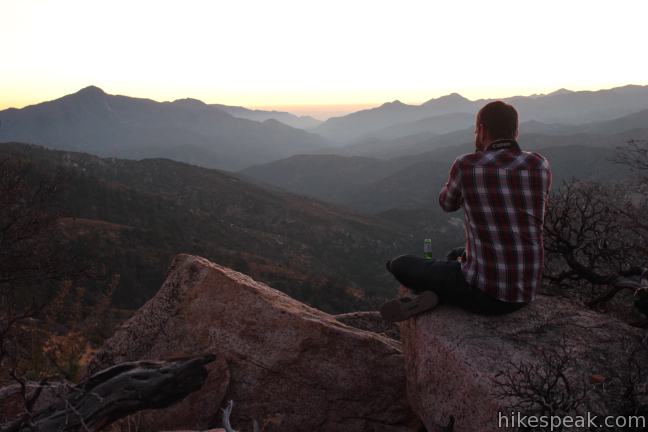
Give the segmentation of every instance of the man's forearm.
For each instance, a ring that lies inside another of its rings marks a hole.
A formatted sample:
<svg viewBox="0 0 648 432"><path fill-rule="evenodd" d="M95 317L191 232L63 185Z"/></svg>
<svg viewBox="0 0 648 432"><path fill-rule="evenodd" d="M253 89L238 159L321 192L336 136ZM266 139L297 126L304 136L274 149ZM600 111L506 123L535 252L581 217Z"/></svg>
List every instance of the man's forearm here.
<svg viewBox="0 0 648 432"><path fill-rule="evenodd" d="M444 211L449 212L457 211L461 206L463 202L463 197L461 185L460 159L456 159L451 166L447 182L442 189L439 195L439 204Z"/></svg>

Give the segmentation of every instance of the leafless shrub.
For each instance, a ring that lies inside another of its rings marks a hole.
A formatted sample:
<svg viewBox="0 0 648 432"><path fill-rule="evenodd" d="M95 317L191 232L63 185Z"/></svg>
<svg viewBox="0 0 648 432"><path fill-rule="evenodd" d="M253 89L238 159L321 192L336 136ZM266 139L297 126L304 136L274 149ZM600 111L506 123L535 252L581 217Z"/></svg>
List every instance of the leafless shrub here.
<svg viewBox="0 0 648 432"><path fill-rule="evenodd" d="M496 375L493 381L495 396L508 402L510 411L520 413L524 416L532 416L585 418L590 414L595 417L601 419L607 416L641 416L648 419L648 371L645 367L646 349L629 338L622 342L623 349L608 359L608 367L596 374L581 369L577 363L572 348L568 346L564 339L554 347L541 348L537 354L537 362L508 362L503 370ZM540 427L521 429L535 432L558 431L563 430L550 425L546 428ZM622 432L636 429L622 427L612 428L607 427L608 432ZM575 426L567 429L571 431L583 431L590 430L587 425L581 428Z"/></svg>
<svg viewBox="0 0 648 432"><path fill-rule="evenodd" d="M629 140L624 145L616 147L616 154L612 161L626 166L640 174L645 174L648 170L648 140ZM648 178L644 176L639 183L648 183Z"/></svg>
<svg viewBox="0 0 648 432"><path fill-rule="evenodd" d="M36 320L49 304L53 294L70 278L83 272L75 263L66 259L65 247L59 241L57 234L57 222L58 214L55 204L56 197L69 179L64 171L44 172L31 163L17 156L10 156L0 160L0 385L10 382L16 382L22 390L25 413L29 414L40 392L27 396L27 384L35 379L45 382L51 377L44 373L39 376L30 376L28 371L33 371L40 356L35 355L38 335Z"/></svg>
<svg viewBox="0 0 648 432"><path fill-rule="evenodd" d="M547 416L556 415L562 416L572 414L582 408L587 394L585 385L583 381L573 382L568 378L569 371L573 370L576 366L572 350L563 340L557 347L540 349L537 354L540 361L536 363L520 362L508 362L505 369L496 374L494 382L494 394L500 398L514 401L510 407L513 410L523 412L529 415Z"/></svg>
<svg viewBox="0 0 648 432"><path fill-rule="evenodd" d="M42 310L54 288L72 272L72 266L63 260L64 255L55 235L56 229L56 211L53 205L53 200L66 178L60 172L35 175L34 167L29 163L17 158L9 157L0 161L0 364L4 370L16 371L22 347L16 329Z"/></svg>
<svg viewBox="0 0 648 432"><path fill-rule="evenodd" d="M635 290L637 297L643 297L643 293L638 291L636 286L618 283L621 276L637 276L648 267L648 191L648 176L636 176L628 180L605 184L600 182L576 180L563 183L559 190L551 194L545 220L545 271L543 276L554 290L563 294L570 293L592 307L606 303L623 290ZM648 170L648 142L630 141L627 145L618 149L616 161L627 165L635 170ZM640 301L635 303L640 307Z"/></svg>
<svg viewBox="0 0 648 432"><path fill-rule="evenodd" d="M597 293L594 289L586 289L614 285L618 277L632 267L645 267L648 263L648 229L645 233L638 231L632 219L640 217L637 213L645 213L643 208L630 209L629 196L624 192L624 184L606 185L595 182L573 181L563 185L551 198L545 221L545 247L546 261L544 277L559 288L591 293L589 300L593 300Z"/></svg>
<svg viewBox="0 0 648 432"><path fill-rule="evenodd" d="M616 402L615 415L634 416L643 416L648 419L648 368L645 362L646 346L632 344L632 339L628 338L622 342L622 351L615 354L621 359L619 363L611 366L604 372L605 380L596 389L604 399Z"/></svg>

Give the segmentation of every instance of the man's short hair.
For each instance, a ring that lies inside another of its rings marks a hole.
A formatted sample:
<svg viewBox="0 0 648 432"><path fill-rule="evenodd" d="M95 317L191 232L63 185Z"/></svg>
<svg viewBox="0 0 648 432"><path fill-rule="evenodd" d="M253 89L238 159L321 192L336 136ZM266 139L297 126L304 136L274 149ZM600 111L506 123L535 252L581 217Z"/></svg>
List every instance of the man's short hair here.
<svg viewBox="0 0 648 432"><path fill-rule="evenodd" d="M480 109L477 115L477 122L482 123L485 129L488 133L491 139L510 139L515 138L518 128L518 114L514 107L502 101L495 101L489 103Z"/></svg>

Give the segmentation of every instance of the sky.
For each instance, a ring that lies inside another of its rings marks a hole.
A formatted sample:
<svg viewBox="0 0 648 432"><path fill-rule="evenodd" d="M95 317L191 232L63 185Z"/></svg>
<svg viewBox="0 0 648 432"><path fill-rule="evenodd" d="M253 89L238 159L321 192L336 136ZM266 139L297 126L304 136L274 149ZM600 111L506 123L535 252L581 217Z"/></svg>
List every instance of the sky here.
<svg viewBox="0 0 648 432"><path fill-rule="evenodd" d="M288 108L292 111L326 117L334 112L350 111L398 99L406 103L420 103L455 91L471 99L547 93L560 88L591 90L631 84L648 84L648 67L646 23L648 0L585 1L575 0L450 1L376 0L180 0L0 0L0 108L19 107L59 97L93 84L110 93L164 100L192 97L211 103L267 108Z"/></svg>

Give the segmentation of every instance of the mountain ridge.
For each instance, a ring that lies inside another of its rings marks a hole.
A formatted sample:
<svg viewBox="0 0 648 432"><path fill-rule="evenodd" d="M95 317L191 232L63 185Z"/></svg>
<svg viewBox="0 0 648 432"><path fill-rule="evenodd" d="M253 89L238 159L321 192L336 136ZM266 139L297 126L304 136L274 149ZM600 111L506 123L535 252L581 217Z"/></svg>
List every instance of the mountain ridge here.
<svg viewBox="0 0 648 432"><path fill-rule="evenodd" d="M249 165L283 158L296 153L306 153L329 148L328 141L317 135L276 122L262 123L252 120L235 117L223 110L194 99L182 99L171 102L159 102L149 99L107 94L96 86L91 86L60 98L19 109L0 110L0 141L18 141L33 143L64 150L84 151L107 157L123 157L135 159L146 157L167 157L212 168L239 169Z"/></svg>
<svg viewBox="0 0 648 432"><path fill-rule="evenodd" d="M500 100L513 104L520 114L520 121L534 120L552 123L556 122L575 124L609 120L648 108L648 85L635 85L634 84L609 89L574 91L562 89L546 94L527 96L514 96L503 98L486 98L470 100L457 93L453 93L429 100L419 105L401 104L397 106L393 104L372 108L329 119L312 130L328 138L348 143L358 140L379 129L405 122L411 122L432 116L455 113L466 113L475 115L479 108L491 101Z"/></svg>
<svg viewBox="0 0 648 432"><path fill-rule="evenodd" d="M275 120L292 127L307 130L312 129L323 122L310 116L299 116L289 112L273 110L268 110L250 109L245 107L220 104L209 104L223 110L236 117L262 122L271 119Z"/></svg>

